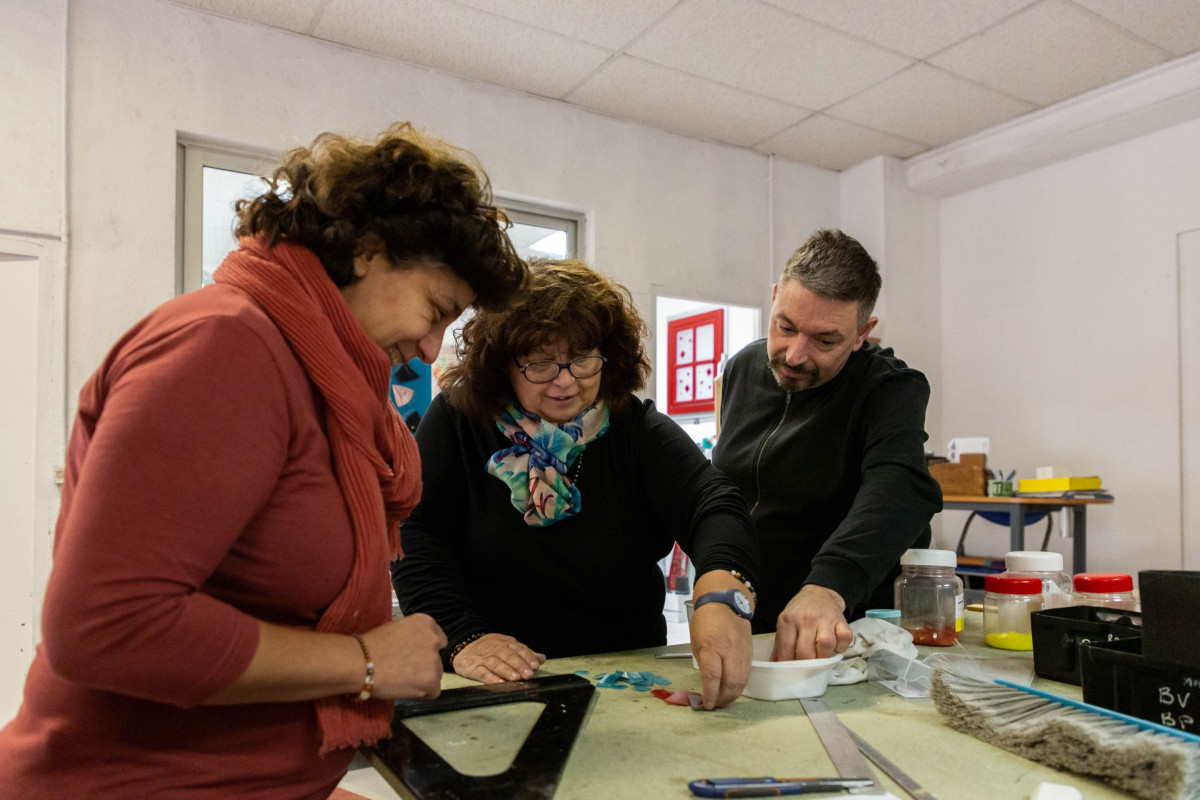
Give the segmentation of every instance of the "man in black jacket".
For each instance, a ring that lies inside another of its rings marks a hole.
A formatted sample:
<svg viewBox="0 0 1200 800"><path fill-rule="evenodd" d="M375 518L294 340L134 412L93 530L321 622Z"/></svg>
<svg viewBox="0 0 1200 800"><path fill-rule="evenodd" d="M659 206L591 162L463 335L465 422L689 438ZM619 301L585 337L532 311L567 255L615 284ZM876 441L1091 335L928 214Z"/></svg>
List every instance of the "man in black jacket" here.
<svg viewBox="0 0 1200 800"><path fill-rule="evenodd" d="M774 660L823 657L846 650L853 637L847 622L869 607L890 607L899 558L909 547L929 547L931 517L941 509L941 491L926 469L924 421L930 390L924 375L866 339L879 320L871 315L882 284L878 267L859 242L838 230L819 230L791 256L773 293L768 337L751 344L731 358L722 378L721 431L713 462L732 479L745 496L761 539L762 565L754 632L777 630Z"/></svg>

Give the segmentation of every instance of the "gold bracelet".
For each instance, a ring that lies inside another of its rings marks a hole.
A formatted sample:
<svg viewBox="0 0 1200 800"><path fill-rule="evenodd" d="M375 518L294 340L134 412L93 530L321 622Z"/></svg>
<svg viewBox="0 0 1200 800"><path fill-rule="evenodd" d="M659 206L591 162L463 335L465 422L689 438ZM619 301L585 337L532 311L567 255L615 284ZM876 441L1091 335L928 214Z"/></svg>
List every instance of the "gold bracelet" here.
<svg viewBox="0 0 1200 800"><path fill-rule="evenodd" d="M371 698L374 686L375 678L375 665L365 642L360 634L350 634L357 642L361 650L365 660L365 674L362 688L355 699L356 702L363 702Z"/></svg>

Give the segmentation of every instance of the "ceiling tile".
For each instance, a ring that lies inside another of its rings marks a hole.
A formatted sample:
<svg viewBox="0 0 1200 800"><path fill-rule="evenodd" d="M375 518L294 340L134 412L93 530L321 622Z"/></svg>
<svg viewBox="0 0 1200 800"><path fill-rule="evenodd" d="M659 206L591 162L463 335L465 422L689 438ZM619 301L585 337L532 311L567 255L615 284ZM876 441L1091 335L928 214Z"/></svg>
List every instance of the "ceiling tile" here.
<svg viewBox="0 0 1200 800"><path fill-rule="evenodd" d="M756 0L685 0L672 12L627 50L628 54L803 107L820 109L873 84L909 65L910 60L870 44L853 39Z"/></svg>
<svg viewBox="0 0 1200 800"><path fill-rule="evenodd" d="M688 135L747 147L809 115L811 111L719 84L665 67L623 55L606 66L565 99L588 108Z"/></svg>
<svg viewBox="0 0 1200 800"><path fill-rule="evenodd" d="M173 0L173 2L209 12L300 33L307 32L317 10L321 4L321 0L295 0L285 3L280 3L273 0Z"/></svg>
<svg viewBox="0 0 1200 800"><path fill-rule="evenodd" d="M1037 0L888 0L884 3L877 0L765 0L771 4L913 57L924 58L984 29Z"/></svg>
<svg viewBox="0 0 1200 800"><path fill-rule="evenodd" d="M1047 105L1137 73L1168 60L1165 53L1125 33L1111 24L1064 0L1045 0L930 59L930 63L989 86L1041 105Z"/></svg>
<svg viewBox="0 0 1200 800"><path fill-rule="evenodd" d="M804 163L840 171L883 153L900 158L907 158L929 149L927 145L866 128L821 114L816 114L804 120L797 125L758 144L753 148L761 152L771 153Z"/></svg>
<svg viewBox="0 0 1200 800"><path fill-rule="evenodd" d="M923 64L919 64L826 111L832 116L930 145L940 145L962 138L1030 111L1034 106Z"/></svg>
<svg viewBox="0 0 1200 800"><path fill-rule="evenodd" d="M1126 0L1075 0L1076 3L1106 18L1152 43L1165 49L1175 56L1181 56L1200 50L1200 7L1195 0L1155 0L1151 2L1130 2Z"/></svg>
<svg viewBox="0 0 1200 800"><path fill-rule="evenodd" d="M550 97L561 97L612 54L609 50L443 0L331 0L312 35L451 73Z"/></svg>
<svg viewBox="0 0 1200 800"><path fill-rule="evenodd" d="M457 0L462 4L530 25L612 49L621 49L679 1L677 0L585 0L581 2L565 2L561 0Z"/></svg>

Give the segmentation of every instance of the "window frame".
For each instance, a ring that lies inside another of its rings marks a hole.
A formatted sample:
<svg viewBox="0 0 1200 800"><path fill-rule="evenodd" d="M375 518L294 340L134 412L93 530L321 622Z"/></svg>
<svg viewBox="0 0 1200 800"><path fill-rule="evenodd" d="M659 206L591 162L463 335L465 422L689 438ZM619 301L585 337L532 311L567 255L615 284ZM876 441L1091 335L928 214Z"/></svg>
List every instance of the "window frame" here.
<svg viewBox="0 0 1200 800"><path fill-rule="evenodd" d="M568 253L567 257L588 261L587 252L587 214L579 210L523 198L508 196L501 192L496 192L494 203L502 209L512 222L565 231L567 235Z"/></svg>
<svg viewBox="0 0 1200 800"><path fill-rule="evenodd" d="M207 167L261 177L269 173L280 158L281 152L239 148L181 135L177 141L177 183L178 187L176 295L200 288L203 278L203 245L204 229L203 206L203 170Z"/></svg>

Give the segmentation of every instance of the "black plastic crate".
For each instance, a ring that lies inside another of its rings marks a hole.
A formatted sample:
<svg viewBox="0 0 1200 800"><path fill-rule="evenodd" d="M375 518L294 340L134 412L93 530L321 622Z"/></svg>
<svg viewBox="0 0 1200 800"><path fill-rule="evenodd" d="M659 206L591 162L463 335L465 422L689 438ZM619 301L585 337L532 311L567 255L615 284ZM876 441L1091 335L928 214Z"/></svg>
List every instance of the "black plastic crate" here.
<svg viewBox="0 0 1200 800"><path fill-rule="evenodd" d="M1144 634L1143 653L1151 659L1182 664L1200 671L1200 571L1151 570L1138 572L1139 592L1144 622Z"/></svg>
<svg viewBox="0 0 1200 800"><path fill-rule="evenodd" d="M1200 732L1200 670L1185 665L1148 659L1140 652L1141 638L1083 645L1081 651L1083 701L1088 703L1194 734Z"/></svg>
<svg viewBox="0 0 1200 800"><path fill-rule="evenodd" d="M1141 616L1136 612L1090 606L1073 606L1034 612L1031 616L1031 625L1035 671L1040 677L1076 685L1081 685L1080 647L1092 642L1124 640L1141 637Z"/></svg>

